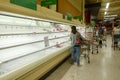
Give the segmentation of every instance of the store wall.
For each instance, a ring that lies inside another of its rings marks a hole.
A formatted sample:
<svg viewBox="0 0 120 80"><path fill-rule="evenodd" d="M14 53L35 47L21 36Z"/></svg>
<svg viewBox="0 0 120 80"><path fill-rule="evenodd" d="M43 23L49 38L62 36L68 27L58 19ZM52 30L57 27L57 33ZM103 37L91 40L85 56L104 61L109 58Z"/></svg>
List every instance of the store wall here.
<svg viewBox="0 0 120 80"><path fill-rule="evenodd" d="M58 0L58 7L57 5L58 10L57 11L63 14L70 13L73 15L71 16L78 16L83 14L81 13L82 11L81 12L76 8L67 0Z"/></svg>

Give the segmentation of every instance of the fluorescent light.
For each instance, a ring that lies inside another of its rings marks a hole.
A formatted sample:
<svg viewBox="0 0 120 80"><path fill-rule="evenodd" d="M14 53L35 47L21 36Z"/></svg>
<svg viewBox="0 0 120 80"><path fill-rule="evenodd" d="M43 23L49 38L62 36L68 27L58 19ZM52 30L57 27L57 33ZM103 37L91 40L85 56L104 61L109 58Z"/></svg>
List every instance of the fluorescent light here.
<svg viewBox="0 0 120 80"><path fill-rule="evenodd" d="M109 15L105 15L104 18L109 17L111 16Z"/></svg>
<svg viewBox="0 0 120 80"><path fill-rule="evenodd" d="M106 15L107 13L108 12L103 13Z"/></svg>
<svg viewBox="0 0 120 80"><path fill-rule="evenodd" d="M111 18L103 18L106 19L116 19L113 17Z"/></svg>
<svg viewBox="0 0 120 80"><path fill-rule="evenodd" d="M118 15L104 15L104 18L111 17L116 17Z"/></svg>
<svg viewBox="0 0 120 80"><path fill-rule="evenodd" d="M106 10L108 8L110 3L107 3L106 6Z"/></svg>
<svg viewBox="0 0 120 80"><path fill-rule="evenodd" d="M116 17L118 15L109 15L112 17Z"/></svg>

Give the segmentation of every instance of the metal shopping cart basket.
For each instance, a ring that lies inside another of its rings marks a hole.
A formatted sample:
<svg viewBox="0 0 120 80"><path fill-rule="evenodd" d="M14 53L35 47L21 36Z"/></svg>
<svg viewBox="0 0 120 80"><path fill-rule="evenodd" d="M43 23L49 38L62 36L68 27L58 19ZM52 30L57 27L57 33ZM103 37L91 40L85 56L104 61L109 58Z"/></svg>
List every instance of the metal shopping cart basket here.
<svg viewBox="0 0 120 80"><path fill-rule="evenodd" d="M98 47L99 45L97 41L96 42L97 38L95 35L94 31L92 32L86 32L85 37L89 42L88 47L90 51L91 49L92 53L92 54L96 51L98 54ZM94 29L93 28L93 30L94 30Z"/></svg>
<svg viewBox="0 0 120 80"><path fill-rule="evenodd" d="M96 37L91 37L93 38L89 38L89 51L90 49L93 55L94 52L99 53L98 50L99 43L98 42L96 39Z"/></svg>
<svg viewBox="0 0 120 80"><path fill-rule="evenodd" d="M92 54L93 54L95 50L97 54L98 52L99 54L98 49L99 43L97 41L94 41L90 43L93 45L91 45L92 47L91 51L92 49Z"/></svg>
<svg viewBox="0 0 120 80"><path fill-rule="evenodd" d="M90 62L90 54L89 43L84 42L81 46L81 55L85 56L84 57L88 62L89 64Z"/></svg>

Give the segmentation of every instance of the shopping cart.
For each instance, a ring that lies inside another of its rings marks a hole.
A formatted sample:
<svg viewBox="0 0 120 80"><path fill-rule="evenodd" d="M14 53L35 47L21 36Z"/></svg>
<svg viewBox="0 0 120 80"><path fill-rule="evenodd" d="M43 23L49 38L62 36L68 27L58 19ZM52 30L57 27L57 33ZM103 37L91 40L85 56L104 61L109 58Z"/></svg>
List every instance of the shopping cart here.
<svg viewBox="0 0 120 80"><path fill-rule="evenodd" d="M92 55L94 52L98 53L98 49L99 43L97 41L97 37L93 35L95 34L93 33L86 35L86 38L89 43L88 44L88 49L92 51Z"/></svg>
<svg viewBox="0 0 120 80"><path fill-rule="evenodd" d="M81 46L81 55L85 56L84 57L88 62L89 64L90 62L90 54L89 43L85 41Z"/></svg>
<svg viewBox="0 0 120 80"><path fill-rule="evenodd" d="M106 41L106 35L104 35L102 40L103 42L103 44L106 48L107 46L107 41L106 43L107 39Z"/></svg>
<svg viewBox="0 0 120 80"><path fill-rule="evenodd" d="M106 36L104 35L99 35L98 38L99 47L102 48L102 46L103 46L107 47L106 40Z"/></svg>
<svg viewBox="0 0 120 80"><path fill-rule="evenodd" d="M92 54L96 52L98 55L98 48L99 44L95 36L92 38L91 39L89 43L91 44L91 50Z"/></svg>

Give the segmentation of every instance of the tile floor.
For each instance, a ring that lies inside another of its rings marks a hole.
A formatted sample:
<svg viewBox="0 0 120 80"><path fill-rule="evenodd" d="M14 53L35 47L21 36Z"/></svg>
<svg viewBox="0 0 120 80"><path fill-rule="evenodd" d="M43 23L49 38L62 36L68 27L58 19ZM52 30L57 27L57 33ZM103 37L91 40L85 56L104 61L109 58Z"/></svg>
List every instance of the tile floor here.
<svg viewBox="0 0 120 80"><path fill-rule="evenodd" d="M81 65L83 65L78 67L76 64L72 65L70 63L70 59L69 59L63 64L55 71L47 78L44 80L120 80L120 50L115 50L112 48L111 47L112 42L111 40L111 36L107 36L107 47L103 46L102 48L99 48L99 54L90 54L91 62L89 65L86 60L82 57L81 58Z"/></svg>

